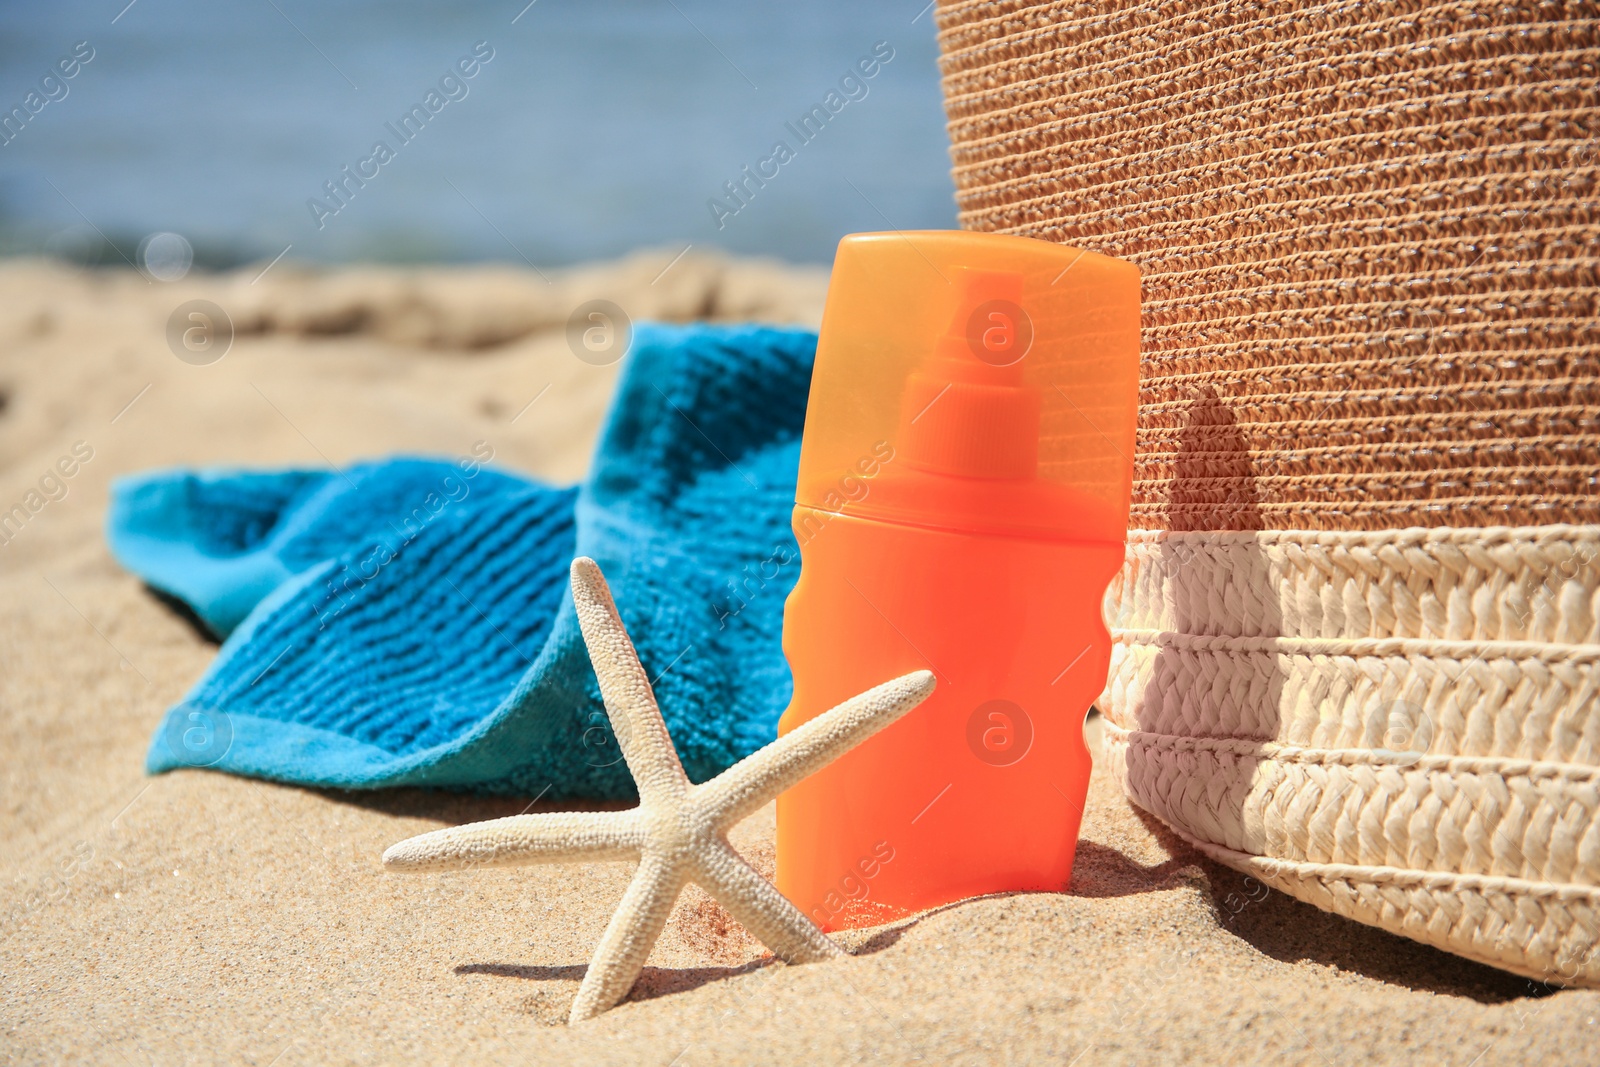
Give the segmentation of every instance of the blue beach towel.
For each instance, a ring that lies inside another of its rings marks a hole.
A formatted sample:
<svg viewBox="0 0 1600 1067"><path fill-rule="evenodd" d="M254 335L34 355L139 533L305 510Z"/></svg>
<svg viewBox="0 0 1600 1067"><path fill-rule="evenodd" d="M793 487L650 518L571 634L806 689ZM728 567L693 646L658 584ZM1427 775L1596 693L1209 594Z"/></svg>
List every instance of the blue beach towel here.
<svg viewBox="0 0 1600 1067"><path fill-rule="evenodd" d="M395 458L328 470L157 472L120 480L113 487L107 534L118 561L154 588L186 604L224 642L212 666L156 732L147 755L151 773L196 765L305 785L352 788L412 785L544 797L628 798L634 790L606 718L566 585L573 555L593 556L607 576L690 777L704 781L772 739L792 689L780 645L783 602L798 575L798 555L789 524L815 334L789 328L640 325L589 478L577 489L548 486L485 466L486 443L459 459Z"/></svg>

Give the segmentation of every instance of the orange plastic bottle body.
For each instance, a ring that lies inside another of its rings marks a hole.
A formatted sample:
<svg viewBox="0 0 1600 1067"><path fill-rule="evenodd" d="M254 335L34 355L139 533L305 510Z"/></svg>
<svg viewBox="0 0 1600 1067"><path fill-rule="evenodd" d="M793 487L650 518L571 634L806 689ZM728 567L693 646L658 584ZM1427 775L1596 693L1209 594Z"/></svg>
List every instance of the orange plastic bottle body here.
<svg viewBox="0 0 1600 1067"><path fill-rule="evenodd" d="M803 559L800 579L785 608L784 649L794 669L795 698L780 724L780 734L889 677L926 667L937 675L937 691L916 711L779 797L778 887L825 929L875 924L948 901L1004 890L1062 890L1068 883L1092 763L1082 736L1086 710L1104 685L1111 645L1099 608L1106 586L1123 561L1122 544L1071 543L971 535L885 523L796 507L794 524Z"/></svg>
<svg viewBox="0 0 1600 1067"><path fill-rule="evenodd" d="M895 724L778 798L778 887L825 928L868 925L980 893L1062 889L1068 884L1091 766L1081 733L1086 712L1104 685L1111 648L1100 610L1106 587L1122 564L1130 497L1138 379L1139 277L1133 265L1093 253L1018 237L958 231L851 235L839 244L819 338L797 481L794 530L802 552L801 576L785 607L784 644L796 687L778 730L785 733L858 693L913 670L933 670L938 683L931 697Z"/></svg>

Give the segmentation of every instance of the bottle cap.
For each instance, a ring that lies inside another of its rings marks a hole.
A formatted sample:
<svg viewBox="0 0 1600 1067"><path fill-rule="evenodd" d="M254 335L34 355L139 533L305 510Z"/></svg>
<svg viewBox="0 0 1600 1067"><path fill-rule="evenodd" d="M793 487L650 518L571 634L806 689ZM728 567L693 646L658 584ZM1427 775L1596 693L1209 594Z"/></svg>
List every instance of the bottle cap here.
<svg viewBox="0 0 1600 1067"><path fill-rule="evenodd" d="M1131 490L1139 356L1139 271L1125 261L1030 238L954 231L852 234L841 240L833 267L813 374L800 463L796 503L813 509L949 530L1073 540L1123 540Z"/></svg>

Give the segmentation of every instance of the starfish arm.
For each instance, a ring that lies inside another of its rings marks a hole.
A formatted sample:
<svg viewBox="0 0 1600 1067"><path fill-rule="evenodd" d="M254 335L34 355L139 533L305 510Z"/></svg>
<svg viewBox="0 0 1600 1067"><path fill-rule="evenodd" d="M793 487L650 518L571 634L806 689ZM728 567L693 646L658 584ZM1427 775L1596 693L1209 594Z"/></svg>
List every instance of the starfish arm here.
<svg viewBox="0 0 1600 1067"><path fill-rule="evenodd" d="M661 856L645 852L634 878L606 929L590 963L569 1016L569 1022L575 1024L597 1016L620 1002L631 989L666 922L687 877L683 865Z"/></svg>
<svg viewBox="0 0 1600 1067"><path fill-rule="evenodd" d="M395 844L382 854L385 869L420 872L482 867L524 865L549 862L630 859L639 856L644 836L634 810L623 812L562 812L514 816L428 832Z"/></svg>
<svg viewBox="0 0 1600 1067"><path fill-rule="evenodd" d="M695 878L737 921L788 964L816 962L846 956L845 951L824 934L818 926L777 890L775 886L754 869L729 845L724 842L700 860L694 873Z"/></svg>
<svg viewBox="0 0 1600 1067"><path fill-rule="evenodd" d="M578 618L612 726L642 800L669 795L681 795L689 785L656 702L651 684L622 622L601 571L592 559L578 556L571 565L571 587Z"/></svg>
<svg viewBox="0 0 1600 1067"><path fill-rule="evenodd" d="M920 704L935 688L935 677L930 671L915 671L873 688L804 723L695 789L696 803L705 805L719 829L725 830L807 776L814 773L868 737L887 726Z"/></svg>

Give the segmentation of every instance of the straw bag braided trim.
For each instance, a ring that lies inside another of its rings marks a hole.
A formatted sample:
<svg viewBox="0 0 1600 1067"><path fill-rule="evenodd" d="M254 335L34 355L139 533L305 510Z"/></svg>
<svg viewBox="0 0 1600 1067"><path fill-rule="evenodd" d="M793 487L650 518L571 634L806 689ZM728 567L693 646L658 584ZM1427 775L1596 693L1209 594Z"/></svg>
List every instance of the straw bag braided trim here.
<svg viewBox="0 0 1600 1067"><path fill-rule="evenodd" d="M1106 616L1118 636L1133 630L1161 630L1220 636L1326 638L1418 638L1496 641L1556 641L1571 644L1600 644L1600 525L1551 525L1530 527L1420 528L1374 531L1283 531L1201 532L1130 531L1125 566L1107 591Z"/></svg>
<svg viewBox="0 0 1600 1067"><path fill-rule="evenodd" d="M1509 761L1419 759L1409 767L1390 756L1375 760L1360 752L1320 752L1247 742L1154 735L1106 724L1105 744L1128 796L1170 824L1201 840L1244 853L1292 861L1496 877L1600 887L1600 774L1560 765Z"/></svg>
<svg viewBox="0 0 1600 1067"><path fill-rule="evenodd" d="M1296 656L1450 657L1464 660L1482 658L1538 661L1551 664L1567 662L1589 664L1600 660L1600 645L1569 645L1530 641L1486 641L1396 637L1378 638L1266 637L1242 637L1177 633L1168 631L1119 629L1117 637L1122 644L1219 653L1273 653Z"/></svg>
<svg viewBox="0 0 1600 1067"><path fill-rule="evenodd" d="M1149 743L1150 738L1108 727L1104 749L1129 798L1174 827L1189 842L1240 869L1271 876L1271 884L1328 908L1300 891L1305 885L1283 875L1344 883L1355 896L1422 893L1426 897L1470 893L1500 902L1494 910L1520 916L1532 909L1561 913L1557 941L1569 950L1574 936L1592 951L1600 926L1600 891L1590 877L1586 883L1533 870L1535 859L1563 867L1555 856L1524 857L1516 841L1543 846L1550 813L1537 805L1518 810L1518 785L1487 777L1411 774L1405 782L1398 770L1338 766L1330 776L1293 776L1272 760L1192 765ZM1497 849L1503 870L1444 870L1438 856L1402 856L1403 849L1453 844L1469 864L1497 859L1467 846L1460 830L1476 830ZM1571 848L1579 837L1594 838L1594 789L1588 789L1590 805L1554 834L1573 850L1595 856L1594 840ZM1289 836L1303 826L1334 844L1320 855L1295 848ZM1422 907L1405 925L1436 926L1438 901L1407 901L1407 908ZM1254 831L1247 837L1275 837L1273 841L1247 841L1218 829L1219 818ZM1462 947L1448 930L1442 939L1421 938L1457 952ZM1518 951L1533 950L1534 931L1526 931ZM1498 802L1505 819L1479 819ZM1532 957L1521 965L1549 969L1550 961ZM1359 920L1390 926L1367 913L1348 913ZM1579 799L1573 794L1555 798L1557 809ZM1508 956L1502 949L1487 960L1503 966ZM1357 778L1362 768L1369 772L1365 791ZM1406 841L1411 826L1422 830ZM1462 803L1437 803L1444 796Z"/></svg>
<svg viewBox="0 0 1600 1067"><path fill-rule="evenodd" d="M1396 868L1298 862L1248 854L1205 842L1175 827L1178 836L1209 857L1320 909L1549 984L1600 987L1600 893L1591 887L1548 884L1508 878L1415 871Z"/></svg>
<svg viewBox="0 0 1600 1067"><path fill-rule="evenodd" d="M1125 569L1108 592L1107 615L1117 623L1108 685L1100 706L1106 714L1105 752L1126 794L1213 858L1328 911L1542 981L1600 986L1600 643L1595 642L1600 570L1600 526L1556 526L1330 532L1130 532Z"/></svg>
<svg viewBox="0 0 1600 1067"><path fill-rule="evenodd" d="M1492 775L1506 779L1523 778L1535 781L1553 779L1577 785L1600 786L1600 767L1551 761L1495 757L1429 755L1398 750L1346 749L1326 749L1231 737L1198 737L1126 728L1108 719L1107 726L1123 742L1176 751L1217 753L1224 758L1260 763L1296 764L1381 770L1385 767L1425 773Z"/></svg>
<svg viewBox="0 0 1600 1067"><path fill-rule="evenodd" d="M1101 707L1118 726L1160 734L1278 744L1317 750L1355 750L1381 762L1381 750L1391 750L1410 765L1422 757L1517 760L1583 766L1600 766L1600 669L1600 647L1397 639L1342 642L1320 639L1210 638L1174 634L1148 635L1123 632L1115 646Z"/></svg>

